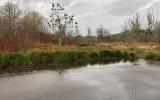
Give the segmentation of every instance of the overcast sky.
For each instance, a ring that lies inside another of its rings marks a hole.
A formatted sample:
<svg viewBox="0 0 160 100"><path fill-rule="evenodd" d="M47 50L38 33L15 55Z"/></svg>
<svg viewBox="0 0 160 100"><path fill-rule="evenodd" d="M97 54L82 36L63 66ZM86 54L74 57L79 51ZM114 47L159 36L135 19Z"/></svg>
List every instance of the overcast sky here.
<svg viewBox="0 0 160 100"><path fill-rule="evenodd" d="M71 13L75 15L78 22L79 22L79 26L82 34L86 34L87 27L92 27L93 30L97 27L101 25L102 25L106 28L108 28L111 32L116 33L121 31L122 24L124 23L124 19L128 16L132 15L138 12L143 12L150 8L154 9L157 14L160 13L160 0L61 0L62 3L68 13ZM25 7L24 5L24 4L27 5L26 8L28 8L31 10L35 10L39 12L43 15L47 17L48 16L50 11L51 3L57 0L19 0L22 7ZM7 0L0 0L0 4L2 4ZM12 1L17 1L15 0L9 0Z"/></svg>

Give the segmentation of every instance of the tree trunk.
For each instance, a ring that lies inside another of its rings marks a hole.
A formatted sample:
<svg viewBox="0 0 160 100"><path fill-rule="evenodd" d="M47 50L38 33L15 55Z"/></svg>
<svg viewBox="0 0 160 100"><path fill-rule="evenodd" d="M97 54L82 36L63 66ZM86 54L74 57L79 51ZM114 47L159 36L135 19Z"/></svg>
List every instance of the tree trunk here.
<svg viewBox="0 0 160 100"><path fill-rule="evenodd" d="M63 41L60 37L58 40L58 45L61 46L63 45Z"/></svg>

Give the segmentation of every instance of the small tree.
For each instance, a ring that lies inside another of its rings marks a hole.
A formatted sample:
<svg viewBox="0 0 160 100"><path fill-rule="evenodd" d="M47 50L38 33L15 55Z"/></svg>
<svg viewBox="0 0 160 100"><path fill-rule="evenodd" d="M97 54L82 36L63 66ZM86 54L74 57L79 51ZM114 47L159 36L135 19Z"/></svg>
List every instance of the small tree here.
<svg viewBox="0 0 160 100"><path fill-rule="evenodd" d="M43 20L43 16L42 16L38 13L34 11L32 12L28 12L21 20L22 32L26 34L28 34L34 38L38 38L38 36L41 32L42 34L44 30L43 29L44 25Z"/></svg>
<svg viewBox="0 0 160 100"><path fill-rule="evenodd" d="M139 33L141 30L141 26L140 17L138 13L136 15L131 18L130 17L129 25L129 29L134 33Z"/></svg>
<svg viewBox="0 0 160 100"><path fill-rule="evenodd" d="M147 22L147 30L148 32L152 32L153 29L156 22L156 16L154 14L153 10L149 10L146 16Z"/></svg>
<svg viewBox="0 0 160 100"><path fill-rule="evenodd" d="M147 15L146 13L147 26L146 31L144 35L144 38L145 42L149 42L153 36L153 29L155 25L156 22L156 18L152 10L148 10Z"/></svg>
<svg viewBox="0 0 160 100"><path fill-rule="evenodd" d="M129 33L128 38L128 42L130 43L131 49L132 47L134 54L136 51L136 41L138 37L139 39L140 34L141 30L142 32L141 25L142 27L139 14L137 13L136 15L130 18L129 19L128 23L129 27L129 30L128 35Z"/></svg>
<svg viewBox="0 0 160 100"><path fill-rule="evenodd" d="M64 7L59 3L53 3L52 6L52 12L50 16L50 22L48 23L53 32L55 33L58 39L58 44L62 46L63 42L63 41L65 38L67 33L74 33L75 29L74 31L75 27L78 28L78 23L76 22L74 22L74 17L73 15L69 15L65 13Z"/></svg>
<svg viewBox="0 0 160 100"><path fill-rule="evenodd" d="M87 30L87 39L89 45L92 39L92 31L91 27L88 27Z"/></svg>
<svg viewBox="0 0 160 100"><path fill-rule="evenodd" d="M156 38L159 44L160 42L160 21L156 21L153 31Z"/></svg>
<svg viewBox="0 0 160 100"><path fill-rule="evenodd" d="M128 41L129 35L130 29L129 31L129 26L127 21L128 21L126 18L122 27L122 31L120 39L121 37L121 39L124 43Z"/></svg>
<svg viewBox="0 0 160 100"><path fill-rule="evenodd" d="M101 27L97 28L97 32L96 32L99 40L101 41L105 41L107 38L108 36L109 38L110 34L109 30L108 30L104 28L102 27L104 26L99 26Z"/></svg>

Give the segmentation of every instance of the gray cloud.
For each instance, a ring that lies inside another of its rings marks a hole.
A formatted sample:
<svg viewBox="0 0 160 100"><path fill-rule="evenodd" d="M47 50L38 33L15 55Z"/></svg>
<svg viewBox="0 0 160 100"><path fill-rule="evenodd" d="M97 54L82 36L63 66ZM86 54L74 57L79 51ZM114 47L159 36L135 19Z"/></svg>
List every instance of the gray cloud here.
<svg viewBox="0 0 160 100"><path fill-rule="evenodd" d="M100 25L104 24L103 25L103 26L109 29L114 33L122 31L121 30L121 26L125 17L131 15L129 14L134 14L138 12L142 12L151 7L156 10L157 13L160 13L160 0L61 0L66 9L67 12L75 15L80 24L80 29L82 34L86 34L86 31L87 27L91 27L94 29ZM54 1L58 1L56 0L20 0L22 7L26 7L23 5L27 5L28 8L32 10L35 10L39 12L43 15L47 17L49 15L51 4ZM3 4L5 0L0 0L1 2L0 1L1 6ZM14 0L13 0L11 1L16 1Z"/></svg>
<svg viewBox="0 0 160 100"><path fill-rule="evenodd" d="M109 9L109 13L110 13L118 16L123 15L121 16L126 15L133 13L134 13L142 7L152 2L154 0L117 0L117 2L116 2L111 5L110 5Z"/></svg>

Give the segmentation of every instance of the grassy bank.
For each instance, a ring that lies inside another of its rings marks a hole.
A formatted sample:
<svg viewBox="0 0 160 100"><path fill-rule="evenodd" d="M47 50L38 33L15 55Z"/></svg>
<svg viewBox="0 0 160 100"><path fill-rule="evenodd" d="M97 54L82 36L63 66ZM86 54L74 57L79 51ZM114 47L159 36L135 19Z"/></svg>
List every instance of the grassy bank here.
<svg viewBox="0 0 160 100"><path fill-rule="evenodd" d="M77 62L86 61L84 62L96 61L104 59L133 59L135 58L135 54L130 52L118 50L102 50L84 51L86 50L78 51L74 50L72 51L65 51L47 52L40 52L36 51L19 53L0 53L0 67L2 68L18 66L31 66L43 64L51 64L60 63L73 62Z"/></svg>
<svg viewBox="0 0 160 100"><path fill-rule="evenodd" d="M149 51L144 53L144 58L148 60L159 60L160 58L160 51Z"/></svg>

